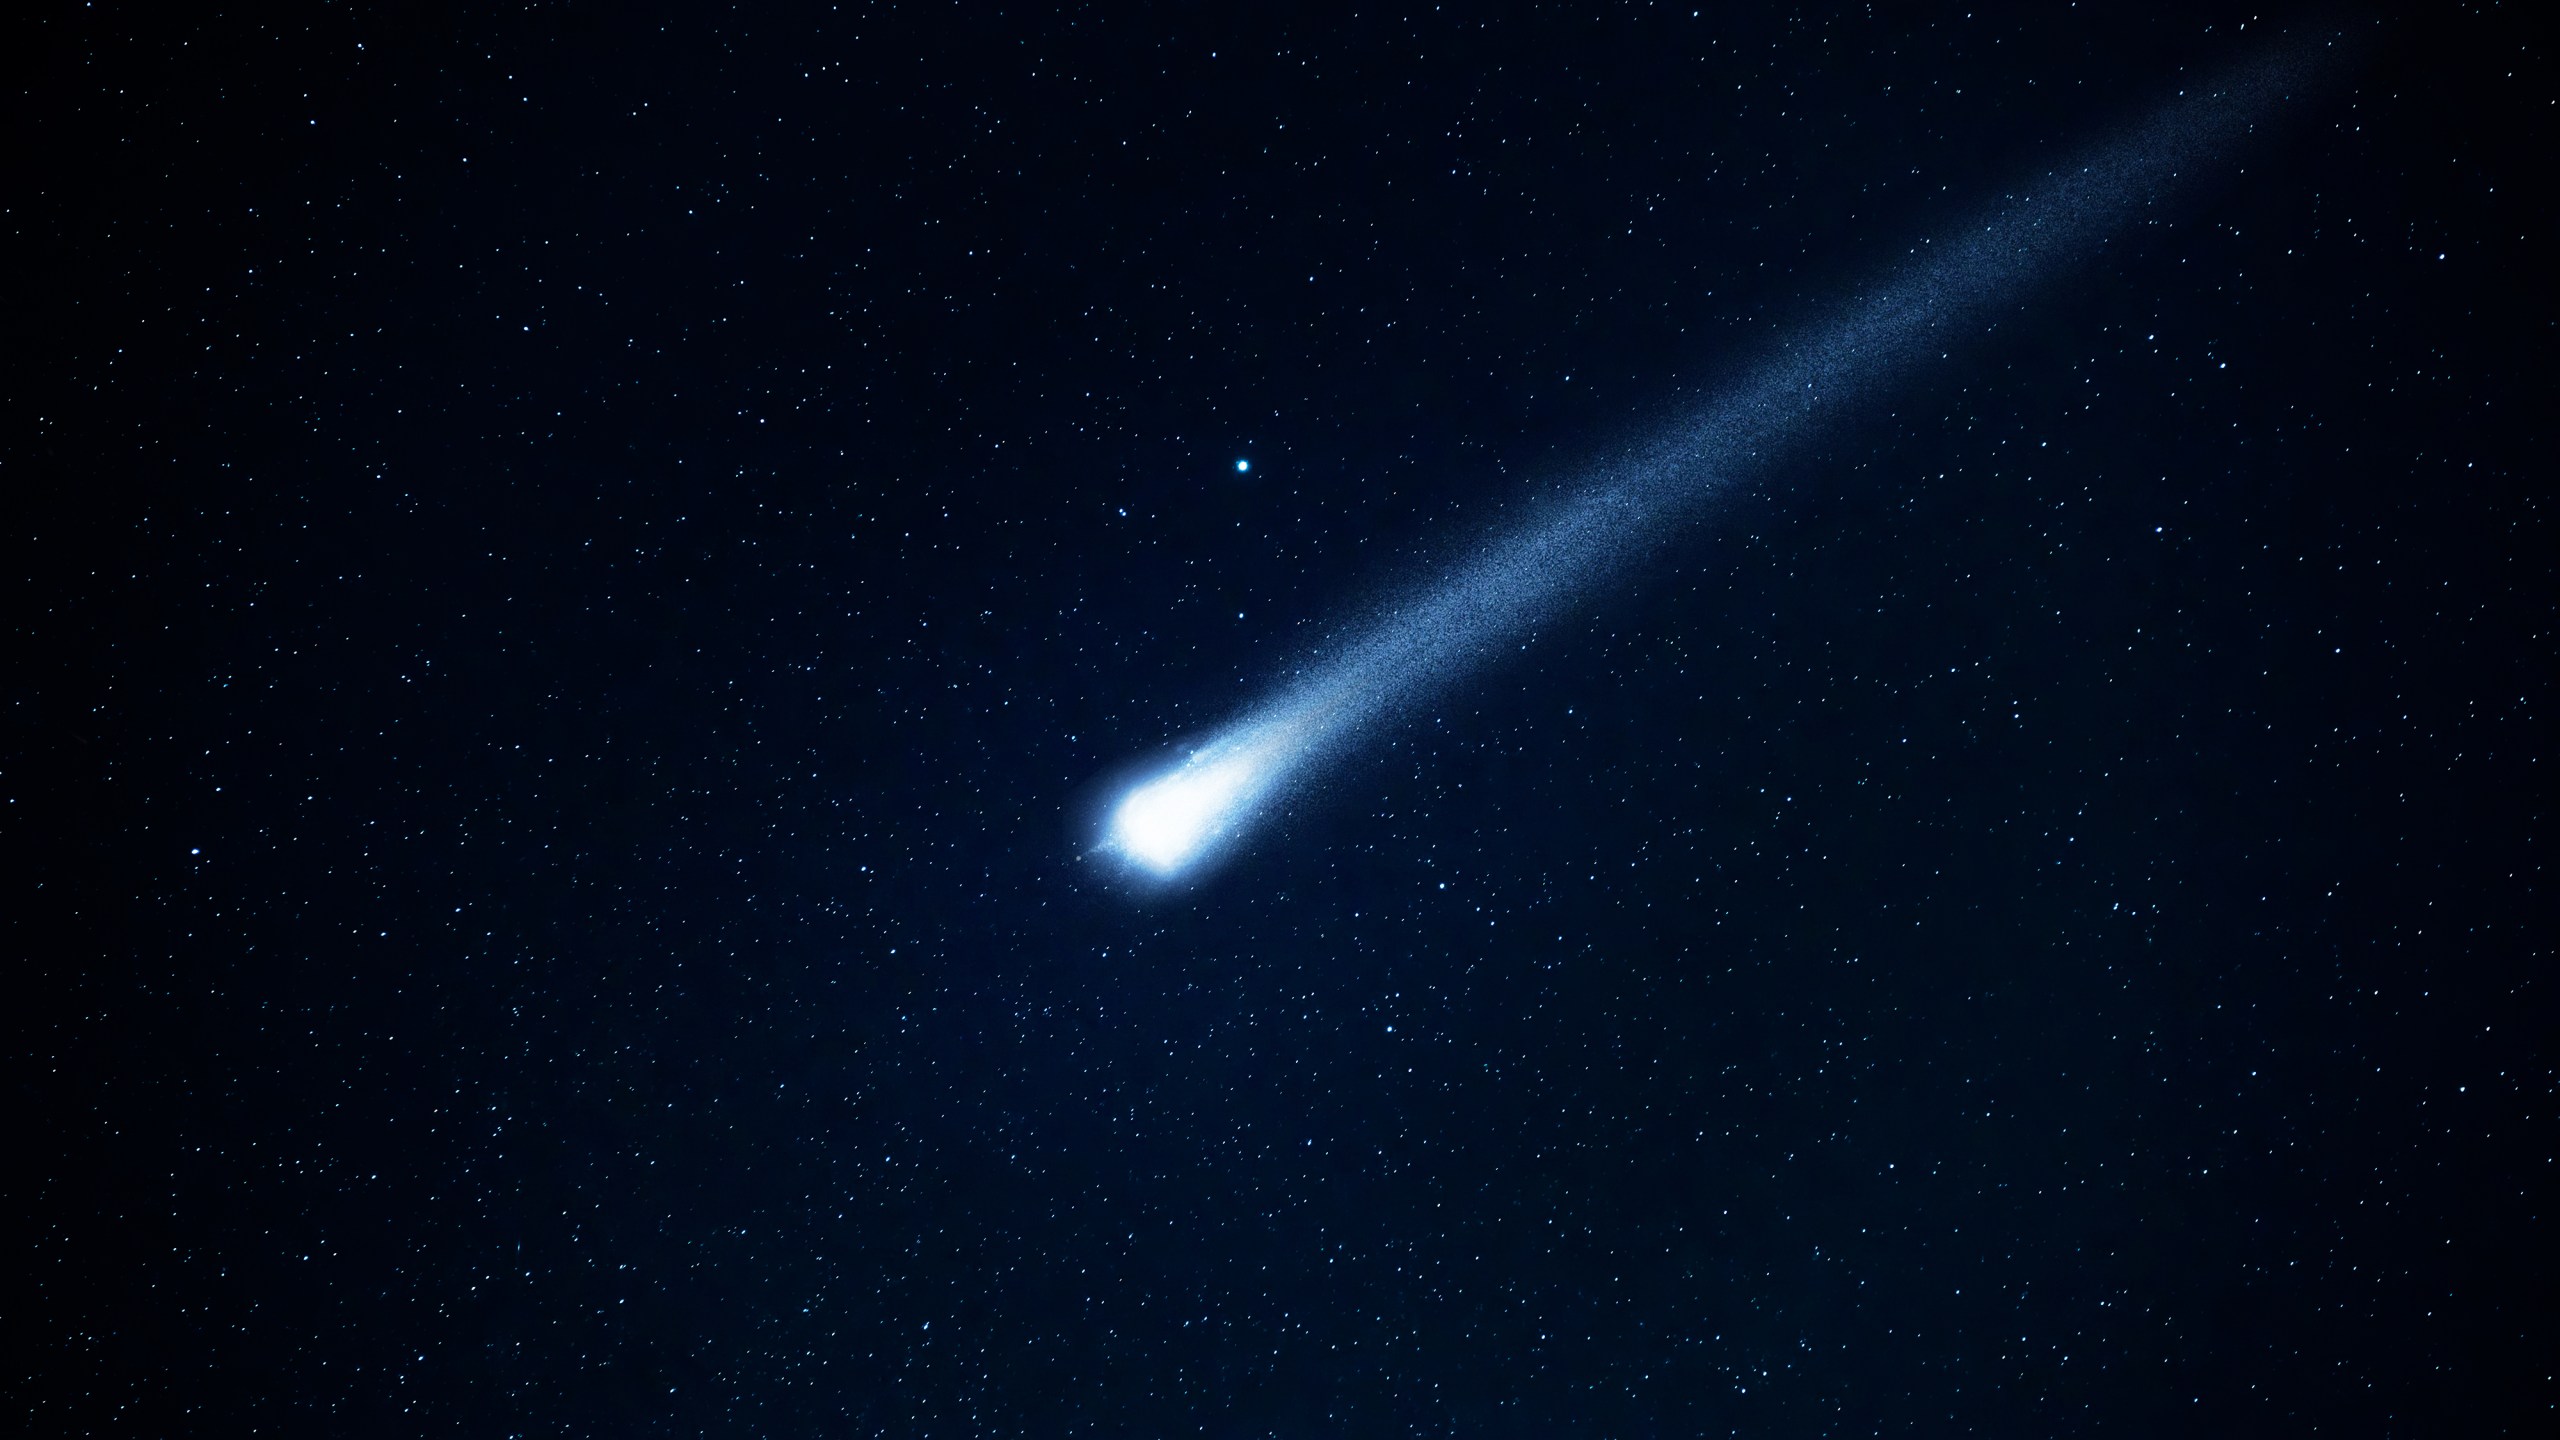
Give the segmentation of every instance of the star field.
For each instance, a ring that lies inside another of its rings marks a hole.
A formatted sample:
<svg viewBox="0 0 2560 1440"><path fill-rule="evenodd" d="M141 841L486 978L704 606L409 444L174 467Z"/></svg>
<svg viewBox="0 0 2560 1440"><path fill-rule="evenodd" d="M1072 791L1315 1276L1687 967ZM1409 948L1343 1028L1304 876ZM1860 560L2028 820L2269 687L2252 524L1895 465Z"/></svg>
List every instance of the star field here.
<svg viewBox="0 0 2560 1440"><path fill-rule="evenodd" d="M716 12L302 6L180 16L107 5L13 16L7 478L10 1170L7 1413L24 1434L997 1435L2541 1434L2550 1427L2554 1079L2547 904L2556 566L2547 459L2554 75L2524 16L2493 6L2384 16L2181 7L1730 13L1644 5L1314 16L790 6ZM1751 474L1693 526L1284 791L1198 875L1136 888L1094 841L1130 784L1289 681L1378 607L1730 387L1924 234L2282 36L2344 36L2335 80L2053 285Z"/></svg>

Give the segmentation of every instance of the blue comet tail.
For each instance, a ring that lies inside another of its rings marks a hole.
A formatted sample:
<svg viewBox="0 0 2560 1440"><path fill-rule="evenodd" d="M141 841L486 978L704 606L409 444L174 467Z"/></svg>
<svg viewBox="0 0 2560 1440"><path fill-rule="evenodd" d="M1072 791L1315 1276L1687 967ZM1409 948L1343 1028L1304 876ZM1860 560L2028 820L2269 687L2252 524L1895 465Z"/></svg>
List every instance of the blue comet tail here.
<svg viewBox="0 0 2560 1440"><path fill-rule="evenodd" d="M1781 344L1743 381L1643 446L1598 464L1586 487L1546 506L1533 520L1491 538L1443 575L1388 606L1335 652L1310 658L1282 688L1163 773L1134 785L1109 813L1100 848L1148 878L1172 879L1231 843L1288 782L1352 735L1520 638L1746 475L1763 470L1846 398L1864 397L1985 328L1995 311L2020 304L2035 285L2121 228L2149 221L2201 157L2245 134L2307 69L2307 53L2275 56L2217 88L2183 94L2126 137L2019 187L1968 229L1910 247L1917 258L1844 306L1839 317Z"/></svg>

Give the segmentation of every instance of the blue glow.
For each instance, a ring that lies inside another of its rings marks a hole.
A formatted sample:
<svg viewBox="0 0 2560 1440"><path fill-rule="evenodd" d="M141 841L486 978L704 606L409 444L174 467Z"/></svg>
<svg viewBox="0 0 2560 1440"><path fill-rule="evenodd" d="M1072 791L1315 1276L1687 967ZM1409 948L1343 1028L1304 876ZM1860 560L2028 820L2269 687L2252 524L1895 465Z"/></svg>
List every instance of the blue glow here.
<svg viewBox="0 0 2560 1440"><path fill-rule="evenodd" d="M2035 284L2104 243L2112 231L2153 216L2161 194L2191 171L2198 151L2246 132L2303 68L2299 57L2277 56L2223 89L2189 92L2122 140L2017 187L1972 225L1910 246L1906 265L1859 289L1824 322L1783 338L1734 384L1664 431L1591 466L1585 481L1531 507L1532 515L1465 552L1295 668L1283 686L1172 768L1130 789L1110 814L1102 847L1156 880L1186 872L1233 840L1287 781L1367 728L1484 660L1517 651L1534 631L1721 496L1740 478L1765 472L1807 437L1823 414L1864 400L2015 312Z"/></svg>

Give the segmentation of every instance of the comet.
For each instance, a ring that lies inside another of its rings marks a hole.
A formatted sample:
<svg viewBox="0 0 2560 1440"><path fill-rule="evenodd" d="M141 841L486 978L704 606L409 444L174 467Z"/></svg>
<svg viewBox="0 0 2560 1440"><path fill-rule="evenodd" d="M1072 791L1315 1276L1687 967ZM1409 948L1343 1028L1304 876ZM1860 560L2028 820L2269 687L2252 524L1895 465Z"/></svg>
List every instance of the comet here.
<svg viewBox="0 0 2560 1440"><path fill-rule="evenodd" d="M1583 478L1379 608L1333 649L1306 657L1266 699L1126 791L1108 811L1097 848L1148 881L1174 881L1230 848L1291 784L1368 732L1520 641L1747 479L1767 472L1834 415L1962 349L2062 271L2131 227L2161 223L2174 192L2220 151L2248 134L2308 68L2305 46L2263 60L2218 86L2184 91L2121 137L2011 187L1963 228L1912 242L1901 263L1771 349L1734 384L1642 442L1588 464Z"/></svg>

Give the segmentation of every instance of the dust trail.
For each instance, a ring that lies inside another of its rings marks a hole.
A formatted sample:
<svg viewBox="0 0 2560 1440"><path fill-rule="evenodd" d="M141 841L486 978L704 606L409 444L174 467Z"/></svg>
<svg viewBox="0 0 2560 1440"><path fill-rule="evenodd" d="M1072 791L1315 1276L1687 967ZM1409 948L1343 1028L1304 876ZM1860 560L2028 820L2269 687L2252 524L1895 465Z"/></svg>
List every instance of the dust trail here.
<svg viewBox="0 0 2560 1440"><path fill-rule="evenodd" d="M1831 414L1874 395L1925 362L1944 359L1998 307L2017 303L2072 262L2162 210L2182 182L2240 141L2313 72L2324 46L2314 41L2265 58L2214 86L2185 90L2128 133L2014 188L1965 229L1913 243L1904 261L1843 304L1834 320L1805 326L1737 384L1625 457L1594 465L1587 480L1528 520L1492 537L1442 574L1383 606L1335 653L1313 657L1271 696L1208 738L1179 763L1132 788L1109 814L1100 848L1147 877L1173 878L1231 841L1282 789L1367 727L1449 683L1518 640L1663 540L1740 478L1762 471Z"/></svg>

